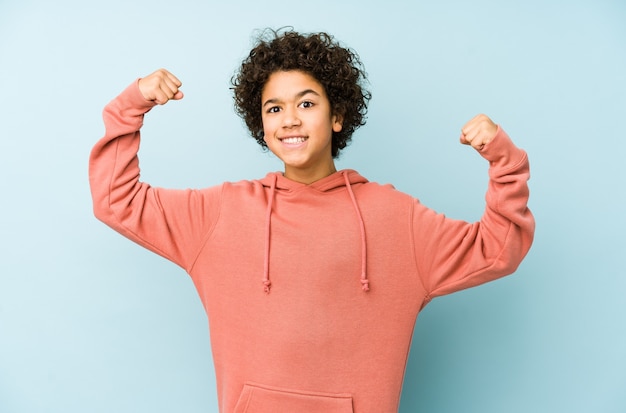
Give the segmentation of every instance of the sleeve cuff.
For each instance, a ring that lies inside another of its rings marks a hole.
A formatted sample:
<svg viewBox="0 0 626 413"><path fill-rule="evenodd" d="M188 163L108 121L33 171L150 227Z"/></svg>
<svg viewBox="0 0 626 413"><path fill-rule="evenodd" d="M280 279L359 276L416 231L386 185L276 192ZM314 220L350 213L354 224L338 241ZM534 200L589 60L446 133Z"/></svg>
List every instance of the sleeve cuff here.
<svg viewBox="0 0 626 413"><path fill-rule="evenodd" d="M498 129L492 141L487 144L483 149L479 151L481 156L490 162L490 167L504 167L516 165L526 157L525 153L521 148L516 147L506 132L498 124Z"/></svg>

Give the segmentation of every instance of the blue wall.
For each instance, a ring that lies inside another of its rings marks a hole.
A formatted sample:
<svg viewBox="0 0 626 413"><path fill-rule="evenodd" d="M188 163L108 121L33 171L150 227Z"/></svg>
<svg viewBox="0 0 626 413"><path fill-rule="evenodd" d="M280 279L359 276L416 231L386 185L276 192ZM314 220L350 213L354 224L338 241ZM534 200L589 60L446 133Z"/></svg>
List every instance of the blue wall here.
<svg viewBox="0 0 626 413"><path fill-rule="evenodd" d="M301 31L328 31L359 52L369 73L373 95L368 125L361 129L337 166L355 168L374 181L389 182L450 216L474 221L481 213L487 166L473 151L457 143L460 127L476 113L485 112L502 125L532 159L531 205L538 222L535 245L515 276L436 300L425 309L417 322L400 412L588 412L623 413L626 409L626 271L624 267L626 116L626 4L622 1L410 1L222 2L109 0L105 2L4 0L0 1L0 369L0 412L215 412L216 401L206 319L190 280L179 268L120 237L93 218L87 181L87 156L92 145L102 134L101 108L135 78L165 66L183 80L186 99L152 111L147 119L142 150L142 179L161 186L198 188L228 180L259 177L282 166L269 155L259 151L232 110L228 79L250 47L254 29L290 25Z"/></svg>

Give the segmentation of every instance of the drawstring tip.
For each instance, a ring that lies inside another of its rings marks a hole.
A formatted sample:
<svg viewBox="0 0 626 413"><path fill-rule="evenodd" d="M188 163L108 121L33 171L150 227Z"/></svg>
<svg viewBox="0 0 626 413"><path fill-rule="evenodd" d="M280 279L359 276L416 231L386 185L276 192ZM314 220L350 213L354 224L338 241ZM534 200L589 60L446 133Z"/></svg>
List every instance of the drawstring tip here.
<svg viewBox="0 0 626 413"><path fill-rule="evenodd" d="M369 285L369 280L365 279L362 279L361 282L362 286L362 290L365 292L368 292L370 290Z"/></svg>
<svg viewBox="0 0 626 413"><path fill-rule="evenodd" d="M264 287L264 292L269 295L271 283L268 279L268 281L263 281Z"/></svg>

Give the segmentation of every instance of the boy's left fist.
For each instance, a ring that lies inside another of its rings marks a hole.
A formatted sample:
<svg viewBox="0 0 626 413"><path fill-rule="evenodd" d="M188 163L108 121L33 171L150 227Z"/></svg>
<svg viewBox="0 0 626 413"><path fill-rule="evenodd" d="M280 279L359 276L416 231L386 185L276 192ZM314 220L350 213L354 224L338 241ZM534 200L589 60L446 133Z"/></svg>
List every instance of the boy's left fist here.
<svg viewBox="0 0 626 413"><path fill-rule="evenodd" d="M485 145L492 141L496 134L498 127L490 118L483 114L481 114L476 116L464 125L461 131L460 142L463 144L470 145L474 148L479 151L483 149Z"/></svg>

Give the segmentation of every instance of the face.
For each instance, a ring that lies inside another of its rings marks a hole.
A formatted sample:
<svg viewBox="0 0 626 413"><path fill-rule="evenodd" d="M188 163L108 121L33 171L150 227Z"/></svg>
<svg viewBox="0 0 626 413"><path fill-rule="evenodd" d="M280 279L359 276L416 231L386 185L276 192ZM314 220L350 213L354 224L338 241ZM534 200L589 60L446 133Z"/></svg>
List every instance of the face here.
<svg viewBox="0 0 626 413"><path fill-rule="evenodd" d="M268 147L284 164L286 177L299 182L310 183L336 172L332 155L332 133L342 131L341 118L331 113L331 106L323 86L313 77L300 71L280 71L272 74L266 83L262 92L261 98L264 139Z"/></svg>

